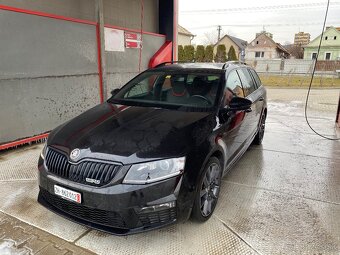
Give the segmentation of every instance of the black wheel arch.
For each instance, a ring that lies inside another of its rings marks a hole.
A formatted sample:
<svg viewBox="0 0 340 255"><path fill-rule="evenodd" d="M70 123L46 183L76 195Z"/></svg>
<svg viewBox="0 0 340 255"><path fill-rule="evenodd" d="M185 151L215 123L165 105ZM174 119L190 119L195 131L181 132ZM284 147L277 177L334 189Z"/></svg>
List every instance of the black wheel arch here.
<svg viewBox="0 0 340 255"><path fill-rule="evenodd" d="M189 173L184 176L180 193L178 199L181 205L182 204L181 208L178 208L182 214L183 214L181 218L185 219L189 218L191 214L191 210L194 204L195 200L194 198L198 188L198 183L204 171L205 167L207 163L211 157L215 157L219 159L222 168L224 169L227 159L228 152L225 143L220 139L216 139L216 143L212 147L208 148L208 151L205 151L205 156L201 155L204 160L200 161L200 166L198 171L194 171L194 169L190 169Z"/></svg>

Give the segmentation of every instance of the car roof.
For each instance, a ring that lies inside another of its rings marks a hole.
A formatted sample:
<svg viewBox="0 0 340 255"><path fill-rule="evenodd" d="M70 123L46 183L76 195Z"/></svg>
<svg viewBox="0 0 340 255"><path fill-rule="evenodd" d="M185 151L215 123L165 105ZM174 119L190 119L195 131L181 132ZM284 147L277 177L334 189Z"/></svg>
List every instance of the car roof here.
<svg viewBox="0 0 340 255"><path fill-rule="evenodd" d="M153 68L154 71L155 69L164 71L169 70L180 70L187 69L199 71L209 71L221 73L226 72L226 70L232 67L242 67L246 66L246 64L242 62L236 61L227 61L229 62L221 63L212 63L190 62L165 62L160 64Z"/></svg>

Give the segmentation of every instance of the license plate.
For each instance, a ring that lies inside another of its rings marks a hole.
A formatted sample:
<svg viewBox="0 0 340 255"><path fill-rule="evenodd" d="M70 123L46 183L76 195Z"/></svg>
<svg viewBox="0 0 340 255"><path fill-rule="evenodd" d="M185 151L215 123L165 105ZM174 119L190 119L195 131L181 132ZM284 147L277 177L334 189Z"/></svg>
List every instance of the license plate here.
<svg viewBox="0 0 340 255"><path fill-rule="evenodd" d="M54 185L54 192L55 194L60 196L66 199L73 201L77 203L81 203L81 194L77 192L61 187L56 185Z"/></svg>

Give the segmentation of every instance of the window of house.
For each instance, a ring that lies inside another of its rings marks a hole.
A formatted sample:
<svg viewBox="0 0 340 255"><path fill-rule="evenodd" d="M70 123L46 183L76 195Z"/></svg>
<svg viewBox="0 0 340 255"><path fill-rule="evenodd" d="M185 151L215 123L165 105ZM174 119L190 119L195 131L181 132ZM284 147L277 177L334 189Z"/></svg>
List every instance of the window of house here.
<svg viewBox="0 0 340 255"><path fill-rule="evenodd" d="M331 58L331 53L326 53L325 56L325 60L330 60Z"/></svg>
<svg viewBox="0 0 340 255"><path fill-rule="evenodd" d="M328 40L328 36L325 36L325 40Z"/></svg>
<svg viewBox="0 0 340 255"><path fill-rule="evenodd" d="M334 36L334 40L336 40L337 36Z"/></svg>
<svg viewBox="0 0 340 255"><path fill-rule="evenodd" d="M259 44L259 41L256 41L256 44Z"/></svg>
<svg viewBox="0 0 340 255"><path fill-rule="evenodd" d="M316 59L317 55L317 53L312 53L312 59Z"/></svg>
<svg viewBox="0 0 340 255"><path fill-rule="evenodd" d="M264 56L264 52L255 52L255 58L263 58Z"/></svg>

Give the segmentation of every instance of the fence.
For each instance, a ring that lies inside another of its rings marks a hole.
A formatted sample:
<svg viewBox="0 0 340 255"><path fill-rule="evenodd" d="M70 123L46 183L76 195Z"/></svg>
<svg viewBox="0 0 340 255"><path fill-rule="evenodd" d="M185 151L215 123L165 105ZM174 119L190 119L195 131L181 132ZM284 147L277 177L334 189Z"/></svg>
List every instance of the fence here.
<svg viewBox="0 0 340 255"><path fill-rule="evenodd" d="M258 73L284 74L288 74L307 75L312 73L314 66L316 63L315 70L317 75L337 76L337 70L340 70L340 61L326 61L322 60L315 62L315 60L297 59L261 59L248 62L249 65L253 66Z"/></svg>

